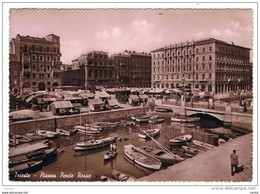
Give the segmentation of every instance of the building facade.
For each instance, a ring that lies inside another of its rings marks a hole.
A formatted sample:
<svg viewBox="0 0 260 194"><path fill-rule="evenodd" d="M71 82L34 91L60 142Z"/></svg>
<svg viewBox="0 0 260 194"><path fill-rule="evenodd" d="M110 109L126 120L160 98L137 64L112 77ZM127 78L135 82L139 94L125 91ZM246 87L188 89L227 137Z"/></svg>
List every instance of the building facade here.
<svg viewBox="0 0 260 194"><path fill-rule="evenodd" d="M123 87L136 87L141 88L150 87L151 85L151 54L143 53L138 53L134 51L127 51L127 50L123 52L112 56L114 62L115 72L115 80L116 86Z"/></svg>
<svg viewBox="0 0 260 194"><path fill-rule="evenodd" d="M181 43L167 46L152 51L152 87L157 88L171 89L175 88L184 87L191 88L191 90L195 90L206 91L214 93L223 93L238 90L252 90L252 64L250 64L250 49L240 46L228 43L217 39L209 38L210 39Z"/></svg>
<svg viewBox="0 0 260 194"><path fill-rule="evenodd" d="M75 75L80 74L77 79L81 79L77 82L80 84L83 84L85 89L90 90L95 90L95 86L99 85L105 87L113 87L114 85L114 69L113 60L109 57L107 52L99 51L93 51L82 55L76 59L72 60L72 64L73 68L78 66L79 70L73 70ZM83 77L84 81L81 81ZM78 71L80 72L75 72Z"/></svg>
<svg viewBox="0 0 260 194"><path fill-rule="evenodd" d="M17 91L17 89L19 93L28 93L34 91L54 91L55 88L61 85L59 76L61 72L60 67L61 64L60 59L61 55L60 50L60 37L54 34L50 34L43 38L34 37L28 36L22 36L18 34L16 37L11 40L10 45L10 71L12 75L10 78L10 91ZM15 71L11 70L15 67Z"/></svg>

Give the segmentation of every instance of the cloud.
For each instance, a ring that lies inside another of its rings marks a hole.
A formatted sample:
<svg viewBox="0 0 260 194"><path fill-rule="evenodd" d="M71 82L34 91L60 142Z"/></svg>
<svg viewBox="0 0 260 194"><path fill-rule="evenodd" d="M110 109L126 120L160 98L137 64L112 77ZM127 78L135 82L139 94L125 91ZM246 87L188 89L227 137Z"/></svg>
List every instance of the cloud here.
<svg viewBox="0 0 260 194"><path fill-rule="evenodd" d="M219 37L221 34L222 33L221 30L214 29L212 30L211 30L210 34L214 36L215 37Z"/></svg>
<svg viewBox="0 0 260 194"><path fill-rule="evenodd" d="M98 49L105 50L110 50L111 54L117 53L126 50L135 50L138 52L149 52L151 48L157 47L158 44L161 44L162 38L161 33L155 33L154 26L148 22L144 19L140 20L134 20L131 22L120 26L120 28L118 27L109 26L103 29L96 32L95 35L96 36L95 45ZM135 46L138 44L138 47ZM149 48L149 50L146 49Z"/></svg>
<svg viewBox="0 0 260 194"><path fill-rule="evenodd" d="M226 29L225 29L224 33L228 36L233 37L237 37L240 35L238 33L228 28Z"/></svg>
<svg viewBox="0 0 260 194"><path fill-rule="evenodd" d="M231 26L235 29L238 30L242 30L245 29L241 26L240 22L232 20L231 22Z"/></svg>
<svg viewBox="0 0 260 194"><path fill-rule="evenodd" d="M200 32L196 34L195 35L195 36L200 37L204 36L206 34L204 32Z"/></svg>

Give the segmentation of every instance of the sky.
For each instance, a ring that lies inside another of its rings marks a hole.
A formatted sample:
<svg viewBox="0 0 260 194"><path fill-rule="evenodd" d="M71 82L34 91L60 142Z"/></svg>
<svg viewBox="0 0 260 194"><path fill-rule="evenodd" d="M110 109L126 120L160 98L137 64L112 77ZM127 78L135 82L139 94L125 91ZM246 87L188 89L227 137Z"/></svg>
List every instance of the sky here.
<svg viewBox="0 0 260 194"><path fill-rule="evenodd" d="M124 9L118 10L107 9L101 10L66 10L50 9L46 10L26 9L14 9L10 11L10 39L15 37L17 34L38 37L43 37L49 34L53 33L60 36L62 58L61 56L61 61L66 64L71 64L71 61L84 53L94 50L108 51L109 55L116 54L125 50L130 50L140 52L149 52L155 49L171 44L207 38L214 38L229 42L233 42L237 45L252 48L253 30L252 10L247 9L241 10L235 9L197 10L157 9L142 9L128 10Z"/></svg>

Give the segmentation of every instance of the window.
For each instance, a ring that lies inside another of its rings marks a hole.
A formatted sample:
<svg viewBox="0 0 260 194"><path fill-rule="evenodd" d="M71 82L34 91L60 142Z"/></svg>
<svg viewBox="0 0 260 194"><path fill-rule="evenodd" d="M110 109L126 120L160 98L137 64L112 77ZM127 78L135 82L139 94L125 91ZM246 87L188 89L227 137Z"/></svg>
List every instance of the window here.
<svg viewBox="0 0 260 194"><path fill-rule="evenodd" d="M203 56L202 61L205 61L205 56Z"/></svg>
<svg viewBox="0 0 260 194"><path fill-rule="evenodd" d="M190 79L190 74L188 74L188 79Z"/></svg>
<svg viewBox="0 0 260 194"><path fill-rule="evenodd" d="M47 85L50 85L50 82L47 82Z"/></svg>
<svg viewBox="0 0 260 194"><path fill-rule="evenodd" d="M177 75L177 79L179 79L179 75Z"/></svg>
<svg viewBox="0 0 260 194"><path fill-rule="evenodd" d="M50 70L50 66L47 66L48 72Z"/></svg>
<svg viewBox="0 0 260 194"><path fill-rule="evenodd" d="M50 52L50 48L48 46L47 48L47 52Z"/></svg>
<svg viewBox="0 0 260 194"><path fill-rule="evenodd" d="M56 52L56 47L54 47L54 52Z"/></svg>
<svg viewBox="0 0 260 194"><path fill-rule="evenodd" d="M212 47L209 47L209 51L211 52L212 51Z"/></svg>
<svg viewBox="0 0 260 194"><path fill-rule="evenodd" d="M47 56L47 61L50 62L51 61L51 57L49 56Z"/></svg>
<svg viewBox="0 0 260 194"><path fill-rule="evenodd" d="M34 72L33 74L33 78L36 78L36 74Z"/></svg>
<svg viewBox="0 0 260 194"><path fill-rule="evenodd" d="M209 79L213 78L212 77L210 73L209 75Z"/></svg>
<svg viewBox="0 0 260 194"><path fill-rule="evenodd" d="M203 53L205 53L205 48L203 46Z"/></svg>
<svg viewBox="0 0 260 194"><path fill-rule="evenodd" d="M199 57L196 57L196 61L199 61Z"/></svg>
<svg viewBox="0 0 260 194"><path fill-rule="evenodd" d="M28 51L28 46L26 45L24 45L24 50L25 52Z"/></svg>
<svg viewBox="0 0 260 194"><path fill-rule="evenodd" d="M202 74L202 79L205 79L205 74Z"/></svg>
<svg viewBox="0 0 260 194"><path fill-rule="evenodd" d="M213 60L212 59L212 56L210 54L209 56L209 61Z"/></svg>
<svg viewBox="0 0 260 194"><path fill-rule="evenodd" d="M47 74L47 77L50 78L50 74Z"/></svg>
<svg viewBox="0 0 260 194"><path fill-rule="evenodd" d="M209 69L211 69L211 64L209 64Z"/></svg>
<svg viewBox="0 0 260 194"><path fill-rule="evenodd" d="M102 76L103 72L101 69L99 75L101 78L103 75Z"/></svg>
<svg viewBox="0 0 260 194"><path fill-rule="evenodd" d="M32 61L36 61L36 55L32 55Z"/></svg>
<svg viewBox="0 0 260 194"><path fill-rule="evenodd" d="M36 84L36 82L33 82L34 87Z"/></svg>
<svg viewBox="0 0 260 194"><path fill-rule="evenodd" d="M197 55L199 53L199 49L197 47L196 51Z"/></svg>
<svg viewBox="0 0 260 194"><path fill-rule="evenodd" d="M110 78L112 78L112 70L110 70Z"/></svg>
<svg viewBox="0 0 260 194"><path fill-rule="evenodd" d="M92 77L92 71L90 69L88 72L88 77Z"/></svg>
<svg viewBox="0 0 260 194"><path fill-rule="evenodd" d="M191 62L191 58L189 58L189 62Z"/></svg>
<svg viewBox="0 0 260 194"><path fill-rule="evenodd" d="M196 79L198 79L198 74L196 74Z"/></svg>
<svg viewBox="0 0 260 194"><path fill-rule="evenodd" d="M42 52L43 48L42 50L42 47L39 47L39 51Z"/></svg>
<svg viewBox="0 0 260 194"><path fill-rule="evenodd" d="M35 45L32 45L32 51L35 51Z"/></svg>
<svg viewBox="0 0 260 194"><path fill-rule="evenodd" d="M39 59L40 61L44 61L44 57L41 55L40 54Z"/></svg>
<svg viewBox="0 0 260 194"><path fill-rule="evenodd" d="M100 62L100 66L102 66L102 62Z"/></svg>

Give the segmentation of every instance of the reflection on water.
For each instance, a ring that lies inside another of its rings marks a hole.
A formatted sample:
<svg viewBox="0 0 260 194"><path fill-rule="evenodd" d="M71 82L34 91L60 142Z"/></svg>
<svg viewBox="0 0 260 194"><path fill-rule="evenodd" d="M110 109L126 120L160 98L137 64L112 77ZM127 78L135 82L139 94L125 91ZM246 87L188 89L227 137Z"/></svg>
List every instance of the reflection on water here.
<svg viewBox="0 0 260 194"><path fill-rule="evenodd" d="M138 168L127 160L124 155L124 145L128 145L130 143L136 146L150 146L159 148L155 142L151 140L145 140L138 137L138 133L140 130L135 126L121 126L121 125L116 128L103 131L99 136L87 136L80 134L76 134L70 137L61 137L52 141L52 147L57 146L59 153L56 161L42 167L42 169L37 172L32 174L28 180L33 181L37 180L38 181L64 181L64 177L70 177L71 173L75 176L65 180L78 181L97 181L99 176L102 175L112 177L111 172L114 169L125 172L138 178L145 176L153 172L152 171ZM170 117L167 117L163 123L155 125L149 124L140 124L141 128L146 130L155 127L161 128L161 132L159 136L153 137L159 142L167 148L180 155L181 155L183 151L181 147L173 147L168 144L170 138L171 139L186 134L191 134L194 139L212 144L217 145L218 136L206 130L209 127L218 127L222 124L214 120L202 119L200 123L191 123L187 124L174 122L170 122ZM89 151L75 152L73 147L76 142L81 140L88 139L108 137L109 136L117 136L117 144L119 151L114 160L104 162L104 155L109 148L109 146L107 147ZM44 178L43 174L52 174L56 173L56 178ZM26 181L26 178L21 180Z"/></svg>

